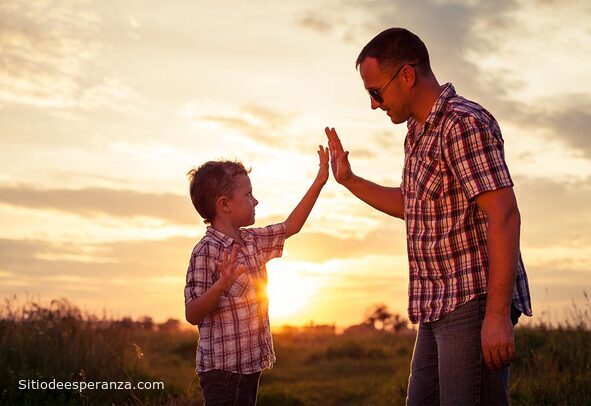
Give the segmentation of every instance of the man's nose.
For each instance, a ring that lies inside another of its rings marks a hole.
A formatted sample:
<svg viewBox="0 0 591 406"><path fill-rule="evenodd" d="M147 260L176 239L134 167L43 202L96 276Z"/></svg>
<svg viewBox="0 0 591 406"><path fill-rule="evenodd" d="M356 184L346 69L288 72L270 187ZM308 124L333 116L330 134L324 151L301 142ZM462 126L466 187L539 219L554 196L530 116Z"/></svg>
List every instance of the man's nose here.
<svg viewBox="0 0 591 406"><path fill-rule="evenodd" d="M371 109L374 110L380 107L381 105L381 103L377 102L374 98L370 96L371 105Z"/></svg>
<svg viewBox="0 0 591 406"><path fill-rule="evenodd" d="M253 197L254 205L255 206L257 206L259 202L258 201L257 199Z"/></svg>

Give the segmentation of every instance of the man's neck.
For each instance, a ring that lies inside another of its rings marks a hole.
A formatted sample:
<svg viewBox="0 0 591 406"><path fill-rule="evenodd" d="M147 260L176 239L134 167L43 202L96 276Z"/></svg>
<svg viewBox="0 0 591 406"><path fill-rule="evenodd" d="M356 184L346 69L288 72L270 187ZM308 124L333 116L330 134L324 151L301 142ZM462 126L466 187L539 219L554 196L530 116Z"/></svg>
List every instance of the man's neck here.
<svg viewBox="0 0 591 406"><path fill-rule="evenodd" d="M439 85L436 79L433 77L418 86L422 87L418 91L419 98L417 99L413 116L417 123L417 128L422 129L433 106L439 97L443 90L443 87Z"/></svg>

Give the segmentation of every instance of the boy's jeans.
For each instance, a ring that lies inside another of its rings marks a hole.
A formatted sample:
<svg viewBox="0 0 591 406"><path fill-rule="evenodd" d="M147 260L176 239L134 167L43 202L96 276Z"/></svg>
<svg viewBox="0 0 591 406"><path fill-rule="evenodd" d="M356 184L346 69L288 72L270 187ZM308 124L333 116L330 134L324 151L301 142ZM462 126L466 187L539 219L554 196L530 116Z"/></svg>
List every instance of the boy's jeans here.
<svg viewBox="0 0 591 406"><path fill-rule="evenodd" d="M441 319L431 323L423 323L419 325L411 366L407 399L407 405L508 405L507 389L509 368L490 370L485 365L481 349L481 328L486 306L486 296L481 296L470 301ZM514 325L516 323L520 313L513 307L511 317Z"/></svg>
<svg viewBox="0 0 591 406"><path fill-rule="evenodd" d="M232 405L241 406L254 406L256 403L259 380L261 372L250 374L240 374L222 370L211 370L198 374L206 406L234 406Z"/></svg>

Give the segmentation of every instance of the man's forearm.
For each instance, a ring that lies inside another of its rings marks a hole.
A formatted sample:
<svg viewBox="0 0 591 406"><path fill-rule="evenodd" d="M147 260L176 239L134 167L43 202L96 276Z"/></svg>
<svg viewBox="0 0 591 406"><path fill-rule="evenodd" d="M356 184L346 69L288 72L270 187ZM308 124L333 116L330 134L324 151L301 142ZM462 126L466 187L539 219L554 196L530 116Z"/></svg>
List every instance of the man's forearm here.
<svg viewBox="0 0 591 406"><path fill-rule="evenodd" d="M377 184L362 178L354 174L350 179L342 183L347 189L351 191L354 195L374 208L385 213L404 220L404 197L400 188L386 187Z"/></svg>
<svg viewBox="0 0 591 406"><path fill-rule="evenodd" d="M495 315L509 318L513 291L514 291L519 257L519 248L520 218L519 213L516 209L506 218L496 219L489 219L487 239L488 259L488 283L487 314Z"/></svg>

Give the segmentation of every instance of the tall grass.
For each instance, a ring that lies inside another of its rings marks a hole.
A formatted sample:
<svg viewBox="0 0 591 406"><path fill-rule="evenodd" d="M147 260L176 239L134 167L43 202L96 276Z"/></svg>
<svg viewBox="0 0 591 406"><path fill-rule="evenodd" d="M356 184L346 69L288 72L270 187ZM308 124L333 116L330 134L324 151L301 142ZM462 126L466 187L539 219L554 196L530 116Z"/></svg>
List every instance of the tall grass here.
<svg viewBox="0 0 591 406"><path fill-rule="evenodd" d="M516 332L516 341L518 357L511 371L510 392L513 405L591 405L591 302L587 292L583 292L584 300L581 306L574 304L562 322L549 323L542 320L535 327L519 328Z"/></svg>
<svg viewBox="0 0 591 406"><path fill-rule="evenodd" d="M58 382L118 382L161 381L158 377L149 373L143 358L142 347L147 335L140 327L127 319L115 320L86 315L66 300L54 300L48 305L42 305L34 301L19 304L16 298L6 299L0 313L0 381L1 385L0 400L7 404L19 403L24 404L48 403L75 404L114 402L142 403L151 402L158 403L167 397L166 393L159 391L118 390L114 391L92 390L80 391L68 390L19 390L19 381L50 381L54 379Z"/></svg>
<svg viewBox="0 0 591 406"><path fill-rule="evenodd" d="M12 297L0 307L0 404L201 404L198 381L194 372L196 332L153 323L149 318L137 321L85 314L66 300L55 300L45 306L31 300L21 303ZM263 372L259 394L259 406L274 405L396 405L404 403L410 361L414 338L412 334L395 334L379 331L372 334L340 335L329 329L322 333L304 328L296 333L275 334L274 338L278 361L273 369ZM511 368L510 397L513 405L590 405L591 393L591 342L589 297L582 307L575 307L568 318L560 324L539 323L534 326L516 328L518 358ZM21 379L51 381L132 381L165 382L164 390L88 390L81 393L71 390L18 390L18 383Z"/></svg>

